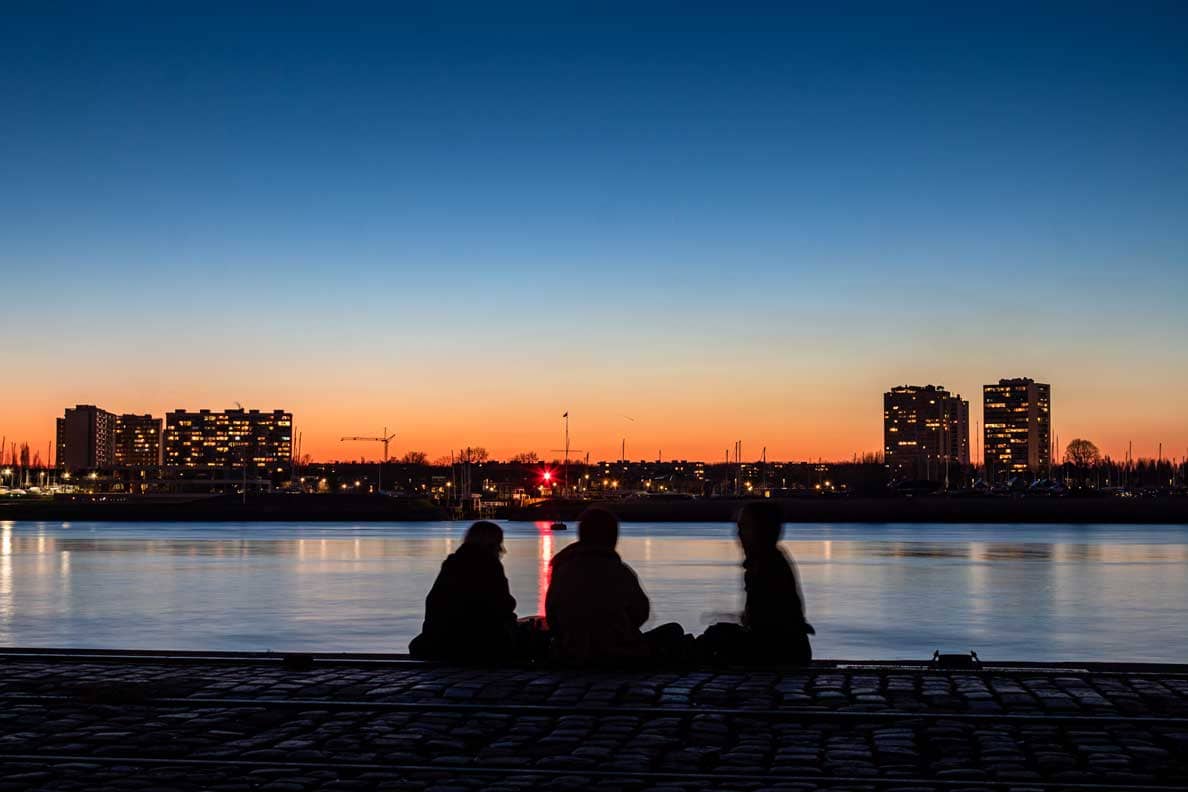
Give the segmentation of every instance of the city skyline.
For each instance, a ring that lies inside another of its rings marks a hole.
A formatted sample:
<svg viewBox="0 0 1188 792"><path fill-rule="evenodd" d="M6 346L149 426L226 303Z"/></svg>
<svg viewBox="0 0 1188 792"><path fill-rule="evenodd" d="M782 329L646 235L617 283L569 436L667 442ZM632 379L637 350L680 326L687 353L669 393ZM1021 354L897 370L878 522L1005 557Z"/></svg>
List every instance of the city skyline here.
<svg viewBox="0 0 1188 792"><path fill-rule="evenodd" d="M971 433L982 420L981 387L1002 377L1033 376L1060 394L1053 435L1091 438L1107 455L1184 456L1188 424L1179 396L1188 389L1188 225L1187 21L1175 4L1151 4L1141 14L1106 8L928 9L892 16L862 5L837 12L679 6L588 11L528 7L471 13L426 10L353 17L290 9L281 15L213 3L197 16L166 15L152 6L13 11L0 34L0 87L6 98L3 215L0 433L44 455L62 406L90 402L117 413L163 415L179 407L283 406L294 413L306 453L320 459L374 457L378 450L338 438L394 430L393 454L483 445L499 456L561 448L560 413L571 411L573 448L614 460L625 438L630 458L718 459L740 438L747 457L844 459L883 447L879 395L896 383L939 383L970 398Z"/></svg>
<svg viewBox="0 0 1188 792"><path fill-rule="evenodd" d="M971 402L937 384L904 384L893 386L883 394L880 416L881 449L855 451L850 458L859 458L871 453L882 454L897 477L929 478L925 474L945 462L960 466L972 462L977 466L983 466L982 453L989 459L993 447L987 442L993 432L1003 432L971 419ZM121 421L133 426L156 425L156 435L149 453L159 454L169 443L170 432L182 420L203 419L238 414L283 416L288 450L280 454L277 459L300 455L315 461L379 459L381 454L359 454L319 456L305 450L302 429L292 413L282 410L237 407L221 409L208 407L192 410L181 408L165 411L163 418L150 413L111 413L96 404L81 404L65 408L66 418L55 418L57 440L53 448L54 463L58 466L63 450L63 432L72 415L86 413L110 419L112 427L108 431L109 456L121 457L120 442L128 447L122 454L130 454L132 445L145 449L145 439L137 427L135 439L130 433L122 437ZM997 393L1005 386L1035 386L1041 390L1042 433L1030 439L1030 451L1024 451L1023 467L1030 467L1033 473L1040 474L1047 470L1049 448L1052 463L1060 463L1067 443L1078 438L1092 440L1092 433L1073 434L1061 439L1050 414L1050 385L1046 383L1035 384L1031 377L1001 378L995 383L986 383L981 388L985 396L980 404L974 400L983 416L991 401L998 402ZM525 452L536 453L541 460L560 459L563 448L527 448L520 444L517 451L489 447L481 442L466 442L451 446L443 453L432 452L420 447L399 448L398 432L387 437L395 451L389 450L388 460L398 460L404 451L424 452L431 459L439 459L467 447L482 447L494 460L506 460ZM571 459L578 460L584 456L597 461L620 459L683 459L710 462L720 461L728 455L732 462L737 451L733 442L720 457L700 457L675 453L665 455L660 447L654 456L626 454L626 434L619 442L620 455L600 455L574 444L569 450ZM1179 455L1173 446L1159 442L1155 454L1147 454L1130 439L1119 454L1097 444L1103 456L1114 459L1188 459L1188 448ZM744 453L743 460L764 458L774 461L813 461L844 462L847 457L826 457L819 455L783 456L773 447L761 445L753 457ZM924 404L936 404L936 398L952 400L954 413L946 419L954 422L938 435L936 418ZM338 438L339 447L352 448L358 440L378 441L384 438L372 436L343 436ZM12 438L0 453L0 461L13 454L11 447L21 443ZM625 423L639 423L635 418L620 413L618 418ZM44 458L36 446L30 445L30 457ZM942 441L953 446L948 455L937 447ZM109 466L80 464L76 462L67 466L75 468ZM87 441L90 455L96 454L92 439ZM905 439L914 449L898 449ZM1008 410L992 420L1002 421ZM96 417L90 419L93 436ZM899 415L894 412L903 409L911 412ZM994 407L1005 408L1009 405L995 403ZM181 439L174 430L174 443ZM567 409L560 420L569 418ZM743 449L752 450L742 440ZM1025 415L1022 427L1028 427ZM169 465L163 457L160 463Z"/></svg>

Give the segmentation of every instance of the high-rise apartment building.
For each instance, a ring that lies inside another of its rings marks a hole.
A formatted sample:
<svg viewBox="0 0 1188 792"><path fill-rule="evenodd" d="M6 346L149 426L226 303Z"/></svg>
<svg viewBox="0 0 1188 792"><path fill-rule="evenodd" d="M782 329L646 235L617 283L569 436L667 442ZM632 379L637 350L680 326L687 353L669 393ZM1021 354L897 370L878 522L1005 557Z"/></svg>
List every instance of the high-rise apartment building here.
<svg viewBox="0 0 1188 792"><path fill-rule="evenodd" d="M115 440L116 416L93 405L77 405L64 411L64 417L56 419L56 431L58 467L66 471L86 469L111 468L115 462Z"/></svg>
<svg viewBox="0 0 1188 792"><path fill-rule="evenodd" d="M984 410L984 461L987 479L999 481L1014 477L1048 477L1051 473L1052 444L1051 439L1051 400L1050 385L1036 382L1029 378L1002 379L996 384L983 386Z"/></svg>
<svg viewBox="0 0 1188 792"><path fill-rule="evenodd" d="M279 410L269 412L235 409L223 411L202 410L198 411L175 410L166 415L163 445L163 463L166 467L211 469L247 467L270 473L278 466L289 466L292 454L292 414Z"/></svg>
<svg viewBox="0 0 1188 792"><path fill-rule="evenodd" d="M114 458L116 467L131 467L146 468L161 465L161 447L162 421L149 415L122 414L116 417Z"/></svg>
<svg viewBox="0 0 1188 792"><path fill-rule="evenodd" d="M969 403L957 394L952 394L942 387L930 385L920 386L905 385L893 388L884 394L884 457L892 478L896 480L921 480L944 481L953 469L969 465Z"/></svg>

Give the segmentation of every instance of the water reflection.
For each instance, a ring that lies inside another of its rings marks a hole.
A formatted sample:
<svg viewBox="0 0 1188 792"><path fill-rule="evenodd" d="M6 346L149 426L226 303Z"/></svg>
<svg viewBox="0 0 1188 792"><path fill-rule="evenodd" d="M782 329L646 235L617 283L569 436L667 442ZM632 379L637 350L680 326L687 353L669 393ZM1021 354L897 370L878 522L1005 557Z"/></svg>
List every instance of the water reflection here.
<svg viewBox="0 0 1188 792"><path fill-rule="evenodd" d="M536 615L544 615L546 611L545 602L547 592L551 579L551 560L554 554L553 547L552 535L542 531L539 541L537 589L537 601Z"/></svg>
<svg viewBox="0 0 1188 792"><path fill-rule="evenodd" d="M34 646L132 646L148 648L402 651L420 626L424 597L444 557L457 547L467 526L457 523L388 526L130 525L0 523L0 644ZM818 628L817 655L840 657L924 657L934 649L974 650L990 658L1179 660L1188 650L1180 605L1188 595L1188 528L991 526L818 526L795 526L786 545L799 564L810 619ZM638 573L653 602L654 622L678 620L692 630L742 607L740 555L729 525L625 525L619 551ZM507 524L504 564L522 615L543 612L552 556L575 537L532 524Z"/></svg>
<svg viewBox="0 0 1188 792"><path fill-rule="evenodd" d="M0 640L6 642L10 641L9 626L12 617L13 607L12 557L13 547L12 535L13 531L12 523L6 522L0 524Z"/></svg>

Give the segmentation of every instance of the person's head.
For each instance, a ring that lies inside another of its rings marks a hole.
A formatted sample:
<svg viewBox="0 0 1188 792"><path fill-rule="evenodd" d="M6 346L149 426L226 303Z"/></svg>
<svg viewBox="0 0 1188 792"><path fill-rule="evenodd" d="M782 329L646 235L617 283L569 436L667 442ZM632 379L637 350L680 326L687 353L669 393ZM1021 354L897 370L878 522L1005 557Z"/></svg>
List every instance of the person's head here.
<svg viewBox="0 0 1188 792"><path fill-rule="evenodd" d="M779 504L771 501L756 501L745 504L739 512L738 521L739 540L746 554L776 547L781 537L783 525L783 512Z"/></svg>
<svg viewBox="0 0 1188 792"><path fill-rule="evenodd" d="M502 545L503 539L503 530L496 524L489 521L480 521L472 524L465 535L464 544L476 545L490 551L497 556L505 551Z"/></svg>
<svg viewBox="0 0 1188 792"><path fill-rule="evenodd" d="M579 518L578 533L579 542L609 549L613 549L617 543L619 528L618 518L611 512L605 509L596 507L585 510Z"/></svg>

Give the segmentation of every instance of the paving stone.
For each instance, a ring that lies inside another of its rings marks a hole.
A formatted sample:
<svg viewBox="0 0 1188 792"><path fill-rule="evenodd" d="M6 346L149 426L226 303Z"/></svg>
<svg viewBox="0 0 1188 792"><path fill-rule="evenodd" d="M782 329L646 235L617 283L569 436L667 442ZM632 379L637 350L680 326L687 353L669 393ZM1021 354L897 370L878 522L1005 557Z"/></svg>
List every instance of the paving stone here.
<svg viewBox="0 0 1188 792"><path fill-rule="evenodd" d="M7 664L0 695L35 695L112 688L129 700L99 704L94 695L0 708L0 751L44 751L81 758L57 768L0 764L0 789L237 789L298 785L303 789L538 789L585 783L599 789L710 789L722 773L764 776L765 782L730 782L728 789L810 789L812 785L780 781L780 776L844 775L855 778L939 778L951 784L995 778L1025 791L1028 783L1089 782L1179 784L1187 780L1188 728L1042 721L1043 712L1125 716L1188 713L1188 680L1173 676L1097 675L1090 673L848 672L822 668L785 673L692 670L684 673L536 672L519 669L401 668L325 668L295 674L260 666L177 667L18 663ZM479 712L341 710L331 706L301 708L147 705L147 699L166 686L176 698L360 699L430 703L547 704L559 712L517 715ZM297 773L285 768L254 768L245 781L223 769L179 773L85 762L86 757L189 756L226 760L433 766L436 770L364 778L339 764ZM869 711L1033 714L1042 719L1022 722L968 721L952 718L835 721L811 717L818 710ZM584 776L581 771L618 770L633 772L705 773L706 780L674 783ZM593 703L612 709L618 705L673 708L673 716L564 712ZM793 719L715 713L685 714L688 707L727 707L804 712ZM450 774L466 766L506 768L507 775L479 777ZM514 775L528 766L554 774Z"/></svg>

